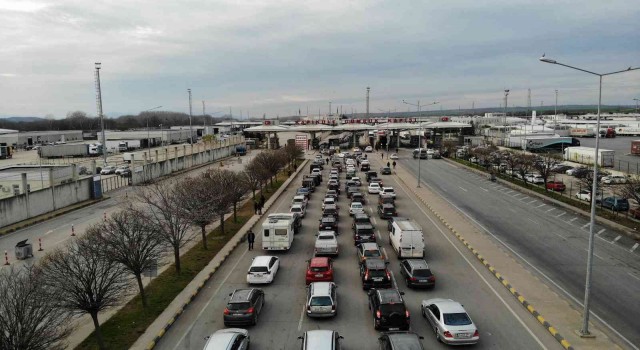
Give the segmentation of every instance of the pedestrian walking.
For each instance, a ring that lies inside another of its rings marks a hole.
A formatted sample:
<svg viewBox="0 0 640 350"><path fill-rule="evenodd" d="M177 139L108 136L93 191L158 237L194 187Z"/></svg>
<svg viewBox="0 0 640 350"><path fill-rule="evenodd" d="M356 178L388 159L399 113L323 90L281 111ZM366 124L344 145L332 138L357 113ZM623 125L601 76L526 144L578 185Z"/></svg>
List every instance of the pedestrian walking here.
<svg viewBox="0 0 640 350"><path fill-rule="evenodd" d="M384 154L385 153L381 152L381 159L384 159Z"/></svg>
<svg viewBox="0 0 640 350"><path fill-rule="evenodd" d="M265 198L263 194L261 194L260 199L260 206L261 208L264 207L265 202Z"/></svg>
<svg viewBox="0 0 640 350"><path fill-rule="evenodd" d="M386 164L387 167L390 167L390 163L388 161Z"/></svg>
<svg viewBox="0 0 640 350"><path fill-rule="evenodd" d="M329 163L329 158L327 157L325 161L326 161L326 165L330 164Z"/></svg>
<svg viewBox="0 0 640 350"><path fill-rule="evenodd" d="M248 246L248 250L253 250L255 238L255 235L250 229L247 235Z"/></svg>
<svg viewBox="0 0 640 350"><path fill-rule="evenodd" d="M256 215L258 214L260 207L259 203L258 201L254 201L254 211Z"/></svg>
<svg viewBox="0 0 640 350"><path fill-rule="evenodd" d="M396 161L393 161L392 165L394 170L395 170L396 166Z"/></svg>

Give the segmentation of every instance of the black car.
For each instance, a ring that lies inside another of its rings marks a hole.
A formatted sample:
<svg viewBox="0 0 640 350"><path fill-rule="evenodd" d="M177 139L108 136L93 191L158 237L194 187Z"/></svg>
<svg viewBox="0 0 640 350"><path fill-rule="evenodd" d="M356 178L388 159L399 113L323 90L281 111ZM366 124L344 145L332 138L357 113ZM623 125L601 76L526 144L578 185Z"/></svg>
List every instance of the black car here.
<svg viewBox="0 0 640 350"><path fill-rule="evenodd" d="M322 164L321 164L314 162L310 165L310 169L309 173L310 173L314 170L312 169L319 168L321 170L323 170L323 168Z"/></svg>
<svg viewBox="0 0 640 350"><path fill-rule="evenodd" d="M259 314L263 308L264 300L264 293L262 289L256 288L250 289L236 289L233 293L229 294L231 297L223 313L224 324L225 326L246 325L253 325L257 324Z"/></svg>
<svg viewBox="0 0 640 350"><path fill-rule="evenodd" d="M305 178L302 182L302 187L308 188L310 192L314 192L315 190L315 184L314 180L309 178Z"/></svg>
<svg viewBox="0 0 640 350"><path fill-rule="evenodd" d="M317 175L308 175L304 177L305 180L308 179L312 180L314 184L314 186L319 186L321 183L321 178Z"/></svg>
<svg viewBox="0 0 640 350"><path fill-rule="evenodd" d="M392 172L390 167L384 167L380 169L380 173L383 175L390 175Z"/></svg>
<svg viewBox="0 0 640 350"><path fill-rule="evenodd" d="M332 189L328 190L326 194L325 193L325 198L334 198L336 202L339 198L339 192L336 190L330 190Z"/></svg>
<svg viewBox="0 0 640 350"><path fill-rule="evenodd" d="M379 349L382 350L425 350L420 340L425 338L413 332L409 331L393 331L391 332L383 332L379 338Z"/></svg>
<svg viewBox="0 0 640 350"><path fill-rule="evenodd" d="M378 197L378 205L383 204L390 204L395 205L395 199L392 195L388 195L384 194Z"/></svg>
<svg viewBox="0 0 640 350"><path fill-rule="evenodd" d="M352 229L355 230L356 225L359 224L367 224L372 225L371 219L370 218L368 214L364 213L357 213L353 215L353 219Z"/></svg>
<svg viewBox="0 0 640 350"><path fill-rule="evenodd" d="M326 205L324 210L323 211L322 217L330 216L335 217L336 221L339 221L339 214L338 209L336 205L335 205L330 204Z"/></svg>
<svg viewBox="0 0 640 350"><path fill-rule="evenodd" d="M335 191L339 194L341 190L340 189L340 185L339 181L329 181L328 185L328 189L330 190L334 190Z"/></svg>
<svg viewBox="0 0 640 350"><path fill-rule="evenodd" d="M345 189L347 189L349 187L358 187L358 186L357 182L349 180L345 183Z"/></svg>
<svg viewBox="0 0 640 350"><path fill-rule="evenodd" d="M424 287L433 288L435 285L435 278L425 260L419 259L408 259L402 261L400 264L401 269L400 271L402 276L403 276L408 287Z"/></svg>
<svg viewBox="0 0 640 350"><path fill-rule="evenodd" d="M573 173L573 177L574 176L577 178L584 178L593 171L587 168L578 168L580 169L576 169Z"/></svg>
<svg viewBox="0 0 640 350"><path fill-rule="evenodd" d="M319 230L323 231L324 230L329 230L338 233L338 223L336 219L337 218L332 215L328 215L330 216L323 216L319 221Z"/></svg>
<svg viewBox="0 0 640 350"><path fill-rule="evenodd" d="M397 215L397 213L394 204L387 203L383 203L378 205L378 213L381 219L389 219Z"/></svg>
<svg viewBox="0 0 640 350"><path fill-rule="evenodd" d="M410 316L409 312L405 306L402 296L404 293L394 289L373 289L368 292L369 298L369 307L372 312L374 320L374 327L377 331L379 329L396 330L409 330L410 324Z"/></svg>
<svg viewBox="0 0 640 350"><path fill-rule="evenodd" d="M385 260L378 258L367 258L360 266L360 271L363 287L366 290L372 288L392 288L392 280L390 272L387 268Z"/></svg>
<svg viewBox="0 0 640 350"><path fill-rule="evenodd" d="M348 187L346 191L347 194L347 198L351 198L351 195L354 193L359 193L359 188L357 187Z"/></svg>
<svg viewBox="0 0 640 350"><path fill-rule="evenodd" d="M371 178L376 178L378 176L377 172L373 171L369 171L367 172L366 173L366 180L369 182Z"/></svg>
<svg viewBox="0 0 640 350"><path fill-rule="evenodd" d="M369 223L355 223L354 228L354 242L356 246L362 243L372 242L376 242L376 238L373 226Z"/></svg>
<svg viewBox="0 0 640 350"><path fill-rule="evenodd" d="M356 193L352 193L350 198L352 203L355 202L359 202L363 204L364 206L365 202L365 198L363 194L359 192L354 192Z"/></svg>
<svg viewBox="0 0 640 350"><path fill-rule="evenodd" d="M370 164L368 163L363 163L362 165L361 163L361 167L360 170L362 171L366 171L370 170Z"/></svg>

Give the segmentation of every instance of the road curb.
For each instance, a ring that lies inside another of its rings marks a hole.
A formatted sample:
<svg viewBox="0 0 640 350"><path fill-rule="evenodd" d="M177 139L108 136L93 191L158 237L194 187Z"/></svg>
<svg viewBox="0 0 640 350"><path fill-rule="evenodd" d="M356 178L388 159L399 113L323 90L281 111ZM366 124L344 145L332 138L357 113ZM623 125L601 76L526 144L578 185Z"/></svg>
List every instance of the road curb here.
<svg viewBox="0 0 640 350"><path fill-rule="evenodd" d="M109 196L104 196L99 199L85 201L85 202L72 208L66 209L64 208L57 212L56 213L44 214L33 219L27 219L28 222L13 224L17 226L4 230L0 230L0 236L2 236L34 225L65 214L99 203L110 198Z"/></svg>
<svg viewBox="0 0 640 350"><path fill-rule="evenodd" d="M262 215L253 215L240 229L220 251L227 249L222 258L212 269L198 285L188 298L180 307L163 327L148 344L145 349L149 350L154 349L157 344L179 317L196 297L206 284L238 245L244 241L243 239L247 231L255 225L263 215L265 215L270 206L271 206L291 183L296 176L304 169L309 159L305 159L298 168L279 188L266 202Z"/></svg>
<svg viewBox="0 0 640 350"><path fill-rule="evenodd" d="M574 350L573 346L537 311L535 309L520 293L516 291L506 279L481 255L479 251L472 247L461 234L460 234L436 211L428 204L426 200L419 195L412 187L408 185L402 177L398 177L404 184L439 220L450 232L454 234L456 238L468 248L474 255L501 283L521 304L529 313L533 315L540 324L562 345L564 349L570 350Z"/></svg>

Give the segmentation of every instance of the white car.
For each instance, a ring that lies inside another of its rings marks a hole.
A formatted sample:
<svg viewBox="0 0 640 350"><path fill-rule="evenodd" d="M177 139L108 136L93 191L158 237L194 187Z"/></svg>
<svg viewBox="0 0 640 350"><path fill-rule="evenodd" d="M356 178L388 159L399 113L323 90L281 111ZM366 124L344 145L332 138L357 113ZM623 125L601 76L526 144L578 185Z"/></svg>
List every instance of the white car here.
<svg viewBox="0 0 640 350"><path fill-rule="evenodd" d="M279 268L279 258L275 256L258 256L254 258L247 274L247 284L267 284L272 283L274 279Z"/></svg>
<svg viewBox="0 0 640 350"><path fill-rule="evenodd" d="M393 188L394 187L381 187L383 188L379 191L379 195L388 195L394 197L392 198L396 198L396 194Z"/></svg>
<svg viewBox="0 0 640 350"><path fill-rule="evenodd" d="M115 171L113 172L117 175L121 175L124 172L130 169L128 165L125 165L117 167Z"/></svg>
<svg viewBox="0 0 640 350"><path fill-rule="evenodd" d="M306 211L305 206L304 206L300 204L293 204L290 209L290 213L296 213L300 215L300 216L304 218L306 214Z"/></svg>
<svg viewBox="0 0 640 350"><path fill-rule="evenodd" d="M293 206L294 205L296 204L301 205L306 208L308 201L306 197L302 195L295 195L292 201Z"/></svg>
<svg viewBox="0 0 640 350"><path fill-rule="evenodd" d="M317 235L316 241L314 247L314 253L316 256L321 255L329 255L338 256L339 252L338 242L334 231L320 231Z"/></svg>
<svg viewBox="0 0 640 350"><path fill-rule="evenodd" d="M356 163L354 159L350 158L348 158L345 162L345 164L350 165L355 165Z"/></svg>
<svg viewBox="0 0 640 350"><path fill-rule="evenodd" d="M544 180L542 176L537 174L526 174L525 178L527 182L535 184L543 184L544 182Z"/></svg>
<svg viewBox="0 0 640 350"><path fill-rule="evenodd" d="M393 160L398 160L399 158L399 157L396 153L392 153L394 154L391 154L389 158Z"/></svg>
<svg viewBox="0 0 640 350"><path fill-rule="evenodd" d="M331 197L325 197L323 202L322 205L322 210L324 210L326 205L335 205L337 204L335 198Z"/></svg>
<svg viewBox="0 0 640 350"><path fill-rule="evenodd" d="M360 181L359 177L353 177L349 180L355 182L357 186L361 186L362 184L361 179Z"/></svg>
<svg viewBox="0 0 640 350"><path fill-rule="evenodd" d="M340 158L344 158L345 157L345 153L341 152L336 155Z"/></svg>
<svg viewBox="0 0 640 350"><path fill-rule="evenodd" d="M350 207L349 212L351 216L352 216L357 213L364 213L364 206L359 202L353 202Z"/></svg>
<svg viewBox="0 0 640 350"><path fill-rule="evenodd" d="M106 166L101 169L100 174L103 175L114 174L116 170L116 167L114 166Z"/></svg>
<svg viewBox="0 0 640 350"><path fill-rule="evenodd" d="M358 147L354 147L352 151L355 153L357 152L361 152L361 149Z"/></svg>
<svg viewBox="0 0 640 350"><path fill-rule="evenodd" d="M368 153L373 152L373 147L371 146L366 146L364 152Z"/></svg>
<svg viewBox="0 0 640 350"><path fill-rule="evenodd" d="M373 194L377 194L380 192L381 188L379 183L370 183L368 186L368 193Z"/></svg>
<svg viewBox="0 0 640 350"><path fill-rule="evenodd" d="M607 184L623 184L627 183L627 179L625 176L619 175L608 175L610 176L606 176L601 179L602 183Z"/></svg>
<svg viewBox="0 0 640 350"><path fill-rule="evenodd" d="M421 304L421 314L427 319L435 333L437 340L446 344L457 345L476 344L479 340L479 331L461 304L450 299L436 298L433 299L423 300Z"/></svg>
<svg viewBox="0 0 640 350"><path fill-rule="evenodd" d="M583 200L589 202L591 201L591 191L589 190L582 190L577 193L576 193L575 197L580 200ZM595 200L598 201L598 199Z"/></svg>

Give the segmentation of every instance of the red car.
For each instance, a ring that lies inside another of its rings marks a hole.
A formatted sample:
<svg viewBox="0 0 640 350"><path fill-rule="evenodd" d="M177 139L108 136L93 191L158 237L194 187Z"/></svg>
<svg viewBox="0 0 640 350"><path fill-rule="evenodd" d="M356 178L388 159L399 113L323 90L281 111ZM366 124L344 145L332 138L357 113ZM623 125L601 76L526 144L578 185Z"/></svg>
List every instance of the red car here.
<svg viewBox="0 0 640 350"><path fill-rule="evenodd" d="M308 261L308 267L306 273L306 284L308 285L313 282L331 282L334 280L333 273L333 268L331 259L327 257L315 257Z"/></svg>
<svg viewBox="0 0 640 350"><path fill-rule="evenodd" d="M559 181L554 181L552 182L547 182L546 187L547 190L550 190L558 192L563 192L566 188L565 184L563 182Z"/></svg>

